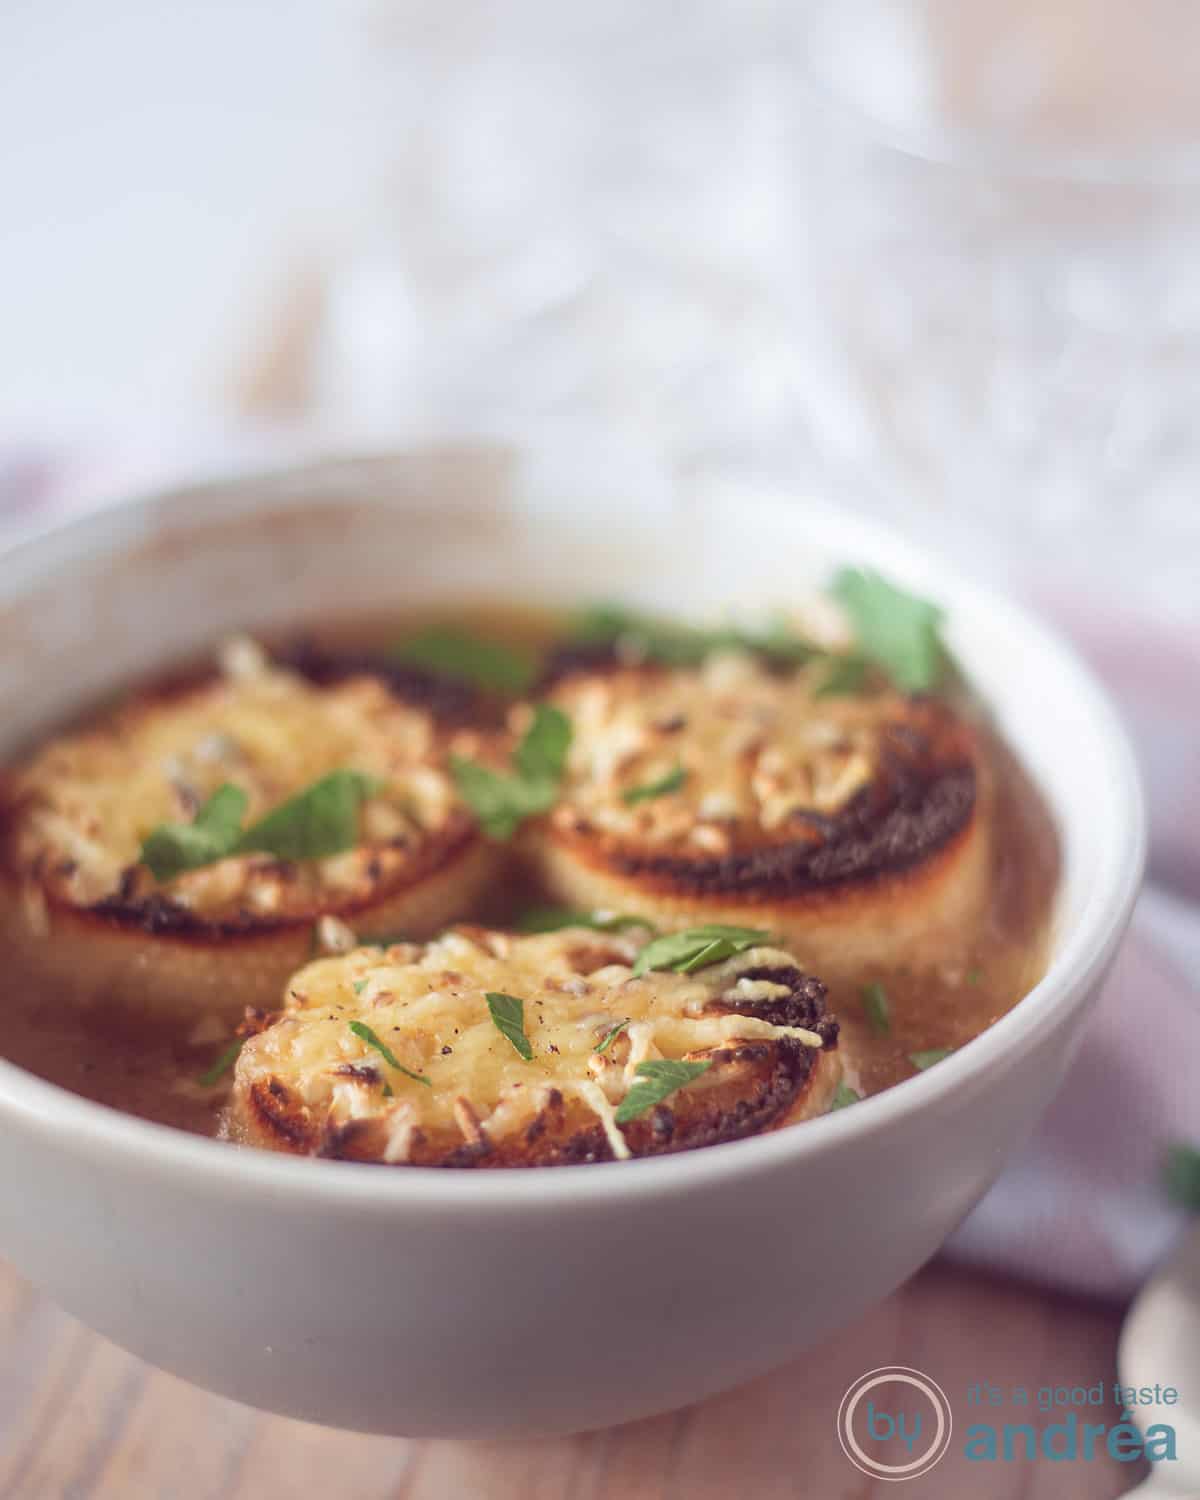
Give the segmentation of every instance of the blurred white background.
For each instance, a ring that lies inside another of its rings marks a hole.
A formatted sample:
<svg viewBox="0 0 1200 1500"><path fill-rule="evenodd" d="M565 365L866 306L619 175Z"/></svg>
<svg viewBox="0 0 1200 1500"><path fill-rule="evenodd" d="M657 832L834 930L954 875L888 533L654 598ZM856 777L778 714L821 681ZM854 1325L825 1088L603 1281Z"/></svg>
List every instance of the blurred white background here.
<svg viewBox="0 0 1200 1500"><path fill-rule="evenodd" d="M889 514L1006 583L1108 589L1168 626L1198 619L1200 423L1200 7L1183 0L695 0L686 10L624 1L570 7L544 0L262 0L258 3L13 0L0 16L0 444L21 478L75 454L104 487L263 441L272 450L470 435L509 438L590 456L577 467L653 491L711 475L830 490Z"/></svg>

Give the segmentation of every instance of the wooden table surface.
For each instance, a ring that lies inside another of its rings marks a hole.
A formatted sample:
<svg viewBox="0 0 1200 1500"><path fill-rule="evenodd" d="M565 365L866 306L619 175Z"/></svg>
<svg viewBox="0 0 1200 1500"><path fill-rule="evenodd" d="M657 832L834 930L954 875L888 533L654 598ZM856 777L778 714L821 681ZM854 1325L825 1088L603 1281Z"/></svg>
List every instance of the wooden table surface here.
<svg viewBox="0 0 1200 1500"><path fill-rule="evenodd" d="M883 1364L904 1363L926 1371L948 1392L959 1425L967 1422L966 1388L977 1380L1032 1386L1112 1380L1120 1313L936 1264L852 1326L786 1369L695 1408L611 1430L568 1439L479 1444L363 1437L268 1415L200 1391L133 1358L63 1314L0 1262L0 1496L5 1500L269 1500L285 1496L341 1500L755 1500L974 1500L1110 1500L1132 1485L1141 1468L1109 1461L970 1463L957 1442L937 1469L900 1489L860 1474L845 1459L835 1437L835 1416L841 1395L854 1378ZM1087 1419L1117 1421L1112 1409Z"/></svg>

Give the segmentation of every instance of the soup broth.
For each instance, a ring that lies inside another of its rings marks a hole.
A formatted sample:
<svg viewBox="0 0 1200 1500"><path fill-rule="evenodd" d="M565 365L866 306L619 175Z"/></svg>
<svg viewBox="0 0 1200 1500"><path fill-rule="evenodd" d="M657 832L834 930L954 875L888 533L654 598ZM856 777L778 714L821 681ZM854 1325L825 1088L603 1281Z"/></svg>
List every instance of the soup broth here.
<svg viewBox="0 0 1200 1500"><path fill-rule="evenodd" d="M1015 757L993 730L983 730L995 783L990 899L981 921L956 935L933 971L914 972L900 964L831 981L827 1005L841 1024L846 1050L855 1058L857 1090L872 1095L914 1074L924 1055L964 1046L1019 1002L1039 980L1047 963L1060 854L1055 829L1043 799ZM27 980L14 975L3 1049L6 1058L47 1080L97 1102L188 1131L219 1136L228 1095L229 1074L216 1087L202 1082L228 1032L203 1015L187 1026L136 1021L100 1003L84 1011L59 1007ZM563 634L563 617L549 612L491 606L306 627L269 644L281 649L303 635L330 650L373 649L432 625L452 625L498 642L540 652ZM548 899L533 875L515 876L459 914L462 919L504 926ZM886 997L886 1023L863 996L880 985Z"/></svg>

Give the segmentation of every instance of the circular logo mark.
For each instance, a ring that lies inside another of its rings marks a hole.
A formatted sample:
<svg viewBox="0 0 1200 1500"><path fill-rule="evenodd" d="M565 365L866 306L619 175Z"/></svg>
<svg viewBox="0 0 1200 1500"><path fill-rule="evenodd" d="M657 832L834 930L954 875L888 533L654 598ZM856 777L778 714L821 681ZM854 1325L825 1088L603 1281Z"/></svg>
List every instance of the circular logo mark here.
<svg viewBox="0 0 1200 1500"><path fill-rule="evenodd" d="M838 1437L845 1454L856 1467L870 1476L894 1482L916 1478L928 1472L943 1458L949 1447L952 1433L952 1411L946 1395L933 1379L910 1367L888 1366L869 1371L850 1386L841 1401L837 1419Z"/></svg>

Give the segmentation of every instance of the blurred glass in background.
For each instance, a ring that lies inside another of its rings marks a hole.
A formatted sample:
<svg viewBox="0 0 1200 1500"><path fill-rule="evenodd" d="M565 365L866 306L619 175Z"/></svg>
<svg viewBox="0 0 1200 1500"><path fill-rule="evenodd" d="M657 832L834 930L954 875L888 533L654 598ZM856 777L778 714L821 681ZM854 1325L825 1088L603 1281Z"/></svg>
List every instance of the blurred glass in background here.
<svg viewBox="0 0 1200 1500"><path fill-rule="evenodd" d="M530 0L494 7L477 0L375 0L361 7L367 129L379 164L357 237L335 271L321 339L316 404L330 423L377 438L466 432L603 446L620 473L756 471L783 479L809 474L977 553L981 527L1000 553L1150 592L1156 609L1194 611L1200 544L1200 422L1200 8L1184 0L760 0L697 0L685 12L628 3L570 7Z"/></svg>
<svg viewBox="0 0 1200 1500"><path fill-rule="evenodd" d="M944 0L830 0L810 12L806 67L810 106L799 132L813 280L800 300L823 315L834 360L824 390L831 416L814 426L851 435L844 455L891 489L980 524L1067 575L1098 570L1167 606L1194 612L1200 548L1200 8L1184 0L1018 0L989 4Z"/></svg>

